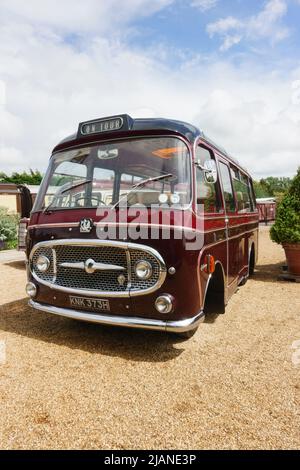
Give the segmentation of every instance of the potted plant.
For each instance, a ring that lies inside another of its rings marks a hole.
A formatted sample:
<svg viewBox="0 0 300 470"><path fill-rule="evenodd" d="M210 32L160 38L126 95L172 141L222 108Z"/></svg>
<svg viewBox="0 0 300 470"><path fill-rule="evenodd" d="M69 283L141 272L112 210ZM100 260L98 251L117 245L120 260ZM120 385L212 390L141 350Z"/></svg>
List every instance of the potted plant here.
<svg viewBox="0 0 300 470"><path fill-rule="evenodd" d="M290 188L281 201L277 209L276 220L270 231L271 239L275 242L282 245L285 251L289 274L300 277L300 169L299 167L297 174L293 180Z"/></svg>

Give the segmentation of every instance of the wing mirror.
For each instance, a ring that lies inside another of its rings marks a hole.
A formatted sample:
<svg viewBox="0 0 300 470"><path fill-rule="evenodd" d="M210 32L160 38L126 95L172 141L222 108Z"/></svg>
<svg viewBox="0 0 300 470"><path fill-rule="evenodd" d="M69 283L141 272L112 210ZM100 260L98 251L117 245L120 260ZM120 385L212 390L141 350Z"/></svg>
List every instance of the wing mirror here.
<svg viewBox="0 0 300 470"><path fill-rule="evenodd" d="M211 160L206 160L202 166L200 162L195 162L195 163L197 167L198 168L204 172L205 181L208 183L213 184L217 182L218 176L217 172L217 168L215 160L209 159Z"/></svg>

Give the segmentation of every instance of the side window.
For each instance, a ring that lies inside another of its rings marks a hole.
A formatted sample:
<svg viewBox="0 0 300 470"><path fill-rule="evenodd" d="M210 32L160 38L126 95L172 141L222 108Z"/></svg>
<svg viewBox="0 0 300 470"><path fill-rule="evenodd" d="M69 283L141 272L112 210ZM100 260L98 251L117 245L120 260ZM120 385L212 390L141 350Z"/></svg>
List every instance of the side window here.
<svg viewBox="0 0 300 470"><path fill-rule="evenodd" d="M221 162L220 163L220 173L222 181L224 197L226 209L227 212L235 212L235 203L233 190L231 182L230 173L229 169L227 165Z"/></svg>
<svg viewBox="0 0 300 470"><path fill-rule="evenodd" d="M253 212L257 210L256 201L255 192L254 194L253 184L251 179L248 179L248 186L250 197L251 207L251 211Z"/></svg>
<svg viewBox="0 0 300 470"><path fill-rule="evenodd" d="M251 206L251 202L248 181L248 177L235 168L231 166L231 171L234 190L238 211L244 213L249 212L252 210Z"/></svg>
<svg viewBox="0 0 300 470"><path fill-rule="evenodd" d="M207 213L215 213L219 212L222 208L221 200L220 196L219 183L207 183L204 176L204 172L198 167L196 171L197 179L197 204L204 206L204 211ZM198 145L196 152L196 159L202 166L206 160L213 159L213 155L208 149Z"/></svg>

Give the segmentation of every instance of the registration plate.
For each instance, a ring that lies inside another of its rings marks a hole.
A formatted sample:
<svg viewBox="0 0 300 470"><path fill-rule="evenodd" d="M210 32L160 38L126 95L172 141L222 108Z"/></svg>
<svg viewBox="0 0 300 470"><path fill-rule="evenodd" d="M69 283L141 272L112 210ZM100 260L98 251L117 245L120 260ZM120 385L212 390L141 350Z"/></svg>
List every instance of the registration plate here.
<svg viewBox="0 0 300 470"><path fill-rule="evenodd" d="M106 311L110 311L110 305L108 300L106 299L99 299L83 297L71 296L69 296L70 302L70 306L88 310L92 309Z"/></svg>

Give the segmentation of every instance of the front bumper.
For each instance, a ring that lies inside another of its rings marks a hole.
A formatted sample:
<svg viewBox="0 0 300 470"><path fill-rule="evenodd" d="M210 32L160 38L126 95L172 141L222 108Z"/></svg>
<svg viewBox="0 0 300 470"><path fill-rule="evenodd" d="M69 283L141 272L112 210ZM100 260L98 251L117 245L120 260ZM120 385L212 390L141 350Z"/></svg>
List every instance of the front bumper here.
<svg viewBox="0 0 300 470"><path fill-rule="evenodd" d="M62 308L49 305L46 305L30 300L29 305L35 309L44 312L88 322L103 324L103 325L118 326L134 328L162 331L178 333L183 333L197 328L200 323L204 321L204 312L202 311L192 318L174 321L166 321L154 319L149 319L137 317L119 316L104 314L97 314Z"/></svg>

